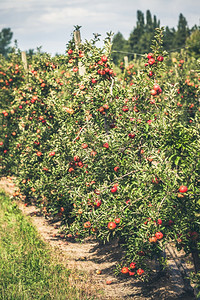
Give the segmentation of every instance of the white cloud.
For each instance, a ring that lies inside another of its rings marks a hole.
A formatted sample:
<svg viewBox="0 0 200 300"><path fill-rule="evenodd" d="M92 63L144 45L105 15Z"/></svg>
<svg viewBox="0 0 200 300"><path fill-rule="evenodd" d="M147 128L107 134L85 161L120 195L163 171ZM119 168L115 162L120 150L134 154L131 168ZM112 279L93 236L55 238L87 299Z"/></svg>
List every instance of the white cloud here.
<svg viewBox="0 0 200 300"><path fill-rule="evenodd" d="M152 15L156 15L157 19L160 20L162 26L177 27L179 14L183 13L190 27L195 24L199 25L200 0L192 0L192 3L184 0L142 0L138 1L130 0L42 0L0 0L0 28L10 27L14 34L14 38L22 42L24 48L26 44L28 49L33 47L33 45L46 45L59 52L56 47L62 44L63 39L70 39L75 24L82 26L81 33L83 39L89 39L93 37L92 32L99 33L105 36L105 33L112 31L116 34L119 30L127 39L132 30L136 25L137 18L136 14L137 10L141 10L146 16L146 11L149 9Z"/></svg>
<svg viewBox="0 0 200 300"><path fill-rule="evenodd" d="M78 8L66 7L62 9L56 9L48 8L46 12L40 15L39 20L41 23L48 24L62 25L70 22L74 22L74 20L89 18L93 18L97 17L98 13L97 15L96 12L90 11L84 8Z"/></svg>

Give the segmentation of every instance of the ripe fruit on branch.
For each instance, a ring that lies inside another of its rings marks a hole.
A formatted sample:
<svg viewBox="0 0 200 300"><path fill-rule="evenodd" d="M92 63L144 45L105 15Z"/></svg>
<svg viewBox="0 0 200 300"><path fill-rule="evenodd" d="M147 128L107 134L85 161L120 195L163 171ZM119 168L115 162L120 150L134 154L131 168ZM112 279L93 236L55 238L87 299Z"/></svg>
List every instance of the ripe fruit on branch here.
<svg viewBox="0 0 200 300"><path fill-rule="evenodd" d="M94 84L98 81L94 78L92 78L91 82Z"/></svg>
<svg viewBox="0 0 200 300"><path fill-rule="evenodd" d="M75 162L79 162L80 160L79 156L74 156L74 160Z"/></svg>
<svg viewBox="0 0 200 300"><path fill-rule="evenodd" d="M73 70L73 72L77 72L78 71L78 67L74 67Z"/></svg>
<svg viewBox="0 0 200 300"><path fill-rule="evenodd" d="M123 106L122 110L125 112L128 112L129 108L127 106Z"/></svg>
<svg viewBox="0 0 200 300"><path fill-rule="evenodd" d="M73 50L71 49L70 50L69 48L68 53L70 56L73 52Z"/></svg>
<svg viewBox="0 0 200 300"><path fill-rule="evenodd" d="M153 58L153 53L148 53L147 57L148 59Z"/></svg>
<svg viewBox="0 0 200 300"><path fill-rule="evenodd" d="M152 243L156 243L157 241L157 237L155 236L153 236L149 238L149 242Z"/></svg>
<svg viewBox="0 0 200 300"><path fill-rule="evenodd" d="M137 273L139 276L143 274L144 272L144 270L140 268L137 270Z"/></svg>
<svg viewBox="0 0 200 300"><path fill-rule="evenodd" d="M84 223L84 228L88 229L89 228L91 227L91 223L88 221Z"/></svg>
<svg viewBox="0 0 200 300"><path fill-rule="evenodd" d="M110 193L114 193L117 192L117 186L113 186L110 191L112 192Z"/></svg>
<svg viewBox="0 0 200 300"><path fill-rule="evenodd" d="M135 134L131 133L128 134L129 138L133 139L135 136Z"/></svg>
<svg viewBox="0 0 200 300"><path fill-rule="evenodd" d="M53 151L49 153L49 156L54 156L55 154L55 152Z"/></svg>
<svg viewBox="0 0 200 300"><path fill-rule="evenodd" d="M182 193L188 192L186 191L188 190L187 186L180 186L179 188L179 192Z"/></svg>
<svg viewBox="0 0 200 300"><path fill-rule="evenodd" d="M104 109L107 109L105 110L109 109L109 105L108 104L105 104L103 105Z"/></svg>
<svg viewBox="0 0 200 300"><path fill-rule="evenodd" d="M156 92L157 91L160 89L160 86L157 84L154 84L153 88Z"/></svg>
<svg viewBox="0 0 200 300"><path fill-rule="evenodd" d="M157 59L158 61L162 62L164 60L163 56L158 56Z"/></svg>
<svg viewBox="0 0 200 300"><path fill-rule="evenodd" d="M104 147L108 149L109 148L109 144L108 143L104 143L103 146Z"/></svg>
<svg viewBox="0 0 200 300"><path fill-rule="evenodd" d="M149 71L149 75L148 73L149 77L152 77L154 75L153 71Z"/></svg>
<svg viewBox="0 0 200 300"><path fill-rule="evenodd" d="M113 231L116 227L116 223L114 222L109 222L107 226L110 231Z"/></svg>
<svg viewBox="0 0 200 300"><path fill-rule="evenodd" d="M157 222L158 225L161 225L162 224L162 220L160 219L158 219Z"/></svg>
<svg viewBox="0 0 200 300"><path fill-rule="evenodd" d="M130 263L130 267L131 269L135 269L136 268L136 264L137 263L134 262Z"/></svg>
<svg viewBox="0 0 200 300"><path fill-rule="evenodd" d="M154 58L150 58L148 61L149 65L153 65L155 63L155 59Z"/></svg>
<svg viewBox="0 0 200 300"><path fill-rule="evenodd" d="M103 62L107 62L107 56L103 55L101 58L102 63Z"/></svg>
<svg viewBox="0 0 200 300"><path fill-rule="evenodd" d="M119 218L115 218L115 223L118 224L120 223L121 219Z"/></svg>
<svg viewBox="0 0 200 300"><path fill-rule="evenodd" d="M129 272L129 271L128 267L124 267L121 269L121 273L124 274L128 274Z"/></svg>
<svg viewBox="0 0 200 300"><path fill-rule="evenodd" d="M150 93L153 97L154 96L157 94L157 91L153 89L150 91Z"/></svg>
<svg viewBox="0 0 200 300"><path fill-rule="evenodd" d="M83 143L82 146L83 149L85 149L89 146L85 143Z"/></svg>
<svg viewBox="0 0 200 300"><path fill-rule="evenodd" d="M129 275L132 276L136 275L135 274L135 272L131 271L129 271Z"/></svg>
<svg viewBox="0 0 200 300"><path fill-rule="evenodd" d="M161 240L163 237L163 233L161 232L157 232L156 231L155 236L158 240Z"/></svg>
<svg viewBox="0 0 200 300"><path fill-rule="evenodd" d="M109 71L109 75L114 75L115 77L115 74L113 74L113 70L111 68Z"/></svg>
<svg viewBox="0 0 200 300"><path fill-rule="evenodd" d="M114 171L117 172L118 172L119 168L117 165L115 168L114 166Z"/></svg>
<svg viewBox="0 0 200 300"><path fill-rule="evenodd" d="M184 195L182 193L178 193L177 196L179 198L184 198Z"/></svg>
<svg viewBox="0 0 200 300"><path fill-rule="evenodd" d="M93 156L97 155L97 152L93 150L92 150L90 154L92 156Z"/></svg>
<svg viewBox="0 0 200 300"><path fill-rule="evenodd" d="M97 208L99 208L101 206L102 202L101 200L97 200L94 202L94 206Z"/></svg>

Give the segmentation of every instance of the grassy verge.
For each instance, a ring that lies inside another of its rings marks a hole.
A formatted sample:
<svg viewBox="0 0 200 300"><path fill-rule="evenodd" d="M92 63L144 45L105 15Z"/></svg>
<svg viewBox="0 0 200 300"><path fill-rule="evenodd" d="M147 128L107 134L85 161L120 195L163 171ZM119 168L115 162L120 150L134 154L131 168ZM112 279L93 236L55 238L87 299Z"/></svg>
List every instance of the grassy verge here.
<svg viewBox="0 0 200 300"><path fill-rule="evenodd" d="M52 255L48 245L41 240L36 230L26 217L24 217L16 204L11 202L10 198L0 191L0 299L13 300L24 299L22 300L41 299L70 299L68 300L77 299L97 299L94 297L88 296L88 293L69 284L71 273L58 259L55 255Z"/></svg>

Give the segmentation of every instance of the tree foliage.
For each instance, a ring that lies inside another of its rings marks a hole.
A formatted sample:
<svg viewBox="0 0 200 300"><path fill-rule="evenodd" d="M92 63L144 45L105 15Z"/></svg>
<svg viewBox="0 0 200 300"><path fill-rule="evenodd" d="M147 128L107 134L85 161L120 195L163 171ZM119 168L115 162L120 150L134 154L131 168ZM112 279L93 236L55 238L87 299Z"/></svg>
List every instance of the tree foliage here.
<svg viewBox="0 0 200 300"><path fill-rule="evenodd" d="M146 17L142 11L138 10L137 13L137 18L136 25L131 32L129 37L127 41L119 31L113 38L113 50L115 50L112 56L114 63L118 63L121 58L122 60L122 53L125 47L128 52L132 53L143 54L150 51L151 42L153 38L156 28L160 28L160 22L155 15L153 17L149 9L146 12ZM186 40L190 37L192 33L199 30L196 25L190 29L189 29L186 18L180 13L177 26L177 29L166 26L163 35L163 44L164 48L168 51L179 51L186 46ZM198 32L195 35L195 45L190 53L195 53L195 57L199 55L198 38ZM134 54L130 54L128 59L132 60ZM191 40L188 40L191 50ZM118 53L117 54L117 50L122 52Z"/></svg>
<svg viewBox="0 0 200 300"><path fill-rule="evenodd" d="M3 56L7 56L11 51L11 49L10 45L13 35L13 33L10 28L3 28L0 33L0 52Z"/></svg>
<svg viewBox="0 0 200 300"><path fill-rule="evenodd" d="M186 45L188 49L188 53L192 56L198 59L199 57L200 59L200 30L198 29L197 29L189 36L191 37L188 37L186 41Z"/></svg>

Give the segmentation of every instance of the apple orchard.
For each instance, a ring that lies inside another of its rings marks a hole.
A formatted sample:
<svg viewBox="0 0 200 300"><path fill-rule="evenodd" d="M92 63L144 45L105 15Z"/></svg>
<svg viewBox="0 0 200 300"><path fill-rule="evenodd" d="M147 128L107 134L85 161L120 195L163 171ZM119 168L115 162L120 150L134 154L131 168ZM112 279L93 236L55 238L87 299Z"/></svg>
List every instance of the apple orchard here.
<svg viewBox="0 0 200 300"><path fill-rule="evenodd" d="M111 37L109 33L101 49L96 46L98 38L76 45L73 38L67 45L66 55L52 57L46 53L37 53L31 58L27 57L29 67L24 69L20 52L13 53L6 61L2 56L0 64L1 122L0 156L1 166L1 176L10 175L15 177L17 188L12 198L23 200L26 205L33 202L39 207L46 218L61 220L62 230L66 239L79 241L89 236L101 243L117 240L123 254L116 268L116 274L144 280L156 272L151 267L151 261L156 261L161 270L165 264L164 251L166 245L170 243L179 250L184 250L186 255L192 255L196 273L200 267L199 257L200 241L199 232L200 196L199 175L200 163L199 114L199 63L185 52L173 56L162 49L162 29L157 29L152 44L152 52L144 55L126 67L113 65L111 57L112 51Z"/></svg>

